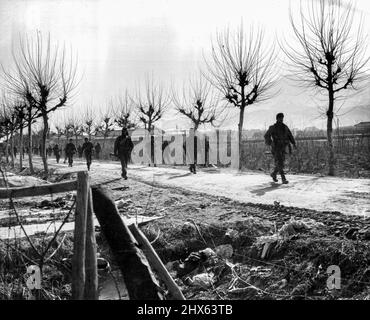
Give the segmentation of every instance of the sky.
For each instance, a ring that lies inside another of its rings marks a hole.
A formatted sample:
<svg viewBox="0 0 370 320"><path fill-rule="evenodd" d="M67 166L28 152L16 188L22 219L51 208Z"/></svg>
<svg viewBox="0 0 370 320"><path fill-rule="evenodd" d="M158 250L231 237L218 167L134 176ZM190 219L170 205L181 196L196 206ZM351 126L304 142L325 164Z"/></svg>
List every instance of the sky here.
<svg viewBox="0 0 370 320"><path fill-rule="evenodd" d="M227 27L235 28L242 21L245 26L256 25L264 27L267 43L275 37L287 36L291 31L289 23L289 6L292 1L293 11L298 1L290 0L186 0L137 0L133 1L103 0L0 0L0 63L6 67L11 66L12 60L11 54L12 46L16 46L20 36L35 35L37 31L46 35L50 33L52 39L72 49L73 53L78 56L78 71L81 80L70 107L62 113L55 114L54 119L60 119L73 113L78 114L86 105L91 105L97 114L106 108L110 97L119 95L126 89L133 94L142 85L147 77L151 77L166 88L182 86L200 67L204 67L204 58L210 53L212 37ZM311 103L313 92L305 92L286 84L278 99L261 105L252 106L247 112L245 126L251 128L263 128L272 121L277 112L287 110L291 115L290 122L298 127L312 125L319 127L325 124L324 119L318 118L317 104ZM364 30L370 30L370 2L366 0L354 0L359 13L364 15ZM370 115L368 109L361 113L347 114L343 123L352 124ZM173 127L174 114L168 114L160 125L165 128ZM303 101L311 107L307 115L299 110L299 101ZM237 126L237 115L232 112L226 126ZM283 106L288 102L292 101L290 107ZM361 104L367 97L355 102Z"/></svg>

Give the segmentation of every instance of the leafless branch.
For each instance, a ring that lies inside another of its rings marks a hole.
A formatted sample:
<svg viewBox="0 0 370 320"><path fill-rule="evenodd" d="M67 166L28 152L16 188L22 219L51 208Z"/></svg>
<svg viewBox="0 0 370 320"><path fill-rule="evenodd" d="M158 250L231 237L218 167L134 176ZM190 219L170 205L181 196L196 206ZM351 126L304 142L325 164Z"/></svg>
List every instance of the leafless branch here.
<svg viewBox="0 0 370 320"><path fill-rule="evenodd" d="M183 87L182 92L182 96L173 90L172 95L172 100L178 112L189 119L195 131L202 125L208 124L214 125L216 121L223 111L220 106L219 101L212 89L211 83L206 80L201 74L198 77L189 81L188 85Z"/></svg>
<svg viewBox="0 0 370 320"><path fill-rule="evenodd" d="M123 94L111 99L110 102L111 109L113 112L114 118L114 122L121 128L125 128L129 129L137 127L137 120L135 112L136 111L131 97L129 95L127 89Z"/></svg>
<svg viewBox="0 0 370 320"><path fill-rule="evenodd" d="M152 130L155 123L161 119L163 115L169 107L171 101L170 96L163 88L160 84L155 84L153 79L146 78L145 89L144 95L139 90L133 102L137 110L139 121L143 123L145 129Z"/></svg>

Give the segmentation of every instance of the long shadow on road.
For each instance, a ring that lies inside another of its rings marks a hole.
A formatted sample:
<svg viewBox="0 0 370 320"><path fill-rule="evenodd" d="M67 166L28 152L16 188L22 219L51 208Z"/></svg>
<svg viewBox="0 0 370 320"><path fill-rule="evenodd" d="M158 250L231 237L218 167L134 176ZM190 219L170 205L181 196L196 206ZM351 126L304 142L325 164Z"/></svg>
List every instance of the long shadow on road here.
<svg viewBox="0 0 370 320"><path fill-rule="evenodd" d="M168 178L168 180L173 179L175 179L188 176L192 175L192 173L188 172L190 173L187 173L180 175L173 176Z"/></svg>
<svg viewBox="0 0 370 320"><path fill-rule="evenodd" d="M281 186L283 185L277 183L271 182L270 186L261 188L254 190L250 191L251 193L256 195L258 196L262 196L267 192L269 192L275 190Z"/></svg>

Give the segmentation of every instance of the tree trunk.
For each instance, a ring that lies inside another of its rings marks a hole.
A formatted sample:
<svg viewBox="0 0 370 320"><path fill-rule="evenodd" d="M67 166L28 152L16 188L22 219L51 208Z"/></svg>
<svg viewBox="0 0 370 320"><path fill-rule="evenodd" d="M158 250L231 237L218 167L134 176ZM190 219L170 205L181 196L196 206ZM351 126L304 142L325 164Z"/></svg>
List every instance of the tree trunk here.
<svg viewBox="0 0 370 320"><path fill-rule="evenodd" d="M13 169L15 165L14 152L14 133L12 128L10 135L10 150L11 162L11 166Z"/></svg>
<svg viewBox="0 0 370 320"><path fill-rule="evenodd" d="M20 171L22 171L23 165L23 155L24 157L23 148L23 123L21 123L20 126L20 131L19 146L20 150L19 155L20 153L20 159L19 163Z"/></svg>
<svg viewBox="0 0 370 320"><path fill-rule="evenodd" d="M42 141L41 148L42 146L41 154L44 168L44 172L47 176L48 172L48 168L46 148L46 142L48 131L48 116L46 112L44 112L42 116L43 118L43 124Z"/></svg>
<svg viewBox="0 0 370 320"><path fill-rule="evenodd" d="M106 138L104 133L103 140L102 151L102 155L104 158L105 144Z"/></svg>
<svg viewBox="0 0 370 320"><path fill-rule="evenodd" d="M334 176L335 172L334 146L333 145L332 135L333 131L332 127L333 119L334 98L334 94L333 94L332 90L329 90L329 105L327 113L327 131L328 151L328 175L330 176Z"/></svg>
<svg viewBox="0 0 370 320"><path fill-rule="evenodd" d="M243 130L244 116L245 106L242 106L240 109L239 117L238 132L238 136L239 142L238 140L239 148L239 160L238 167L240 171L242 168L242 138Z"/></svg>
<svg viewBox="0 0 370 320"><path fill-rule="evenodd" d="M31 112L29 112L28 117L28 156L30 173L33 174L34 174L33 164L32 159L33 155L32 154L33 150L32 149L32 129L31 116Z"/></svg>
<svg viewBox="0 0 370 320"><path fill-rule="evenodd" d="M7 132L6 137L6 146L5 150L6 162L8 165L9 161L9 136Z"/></svg>

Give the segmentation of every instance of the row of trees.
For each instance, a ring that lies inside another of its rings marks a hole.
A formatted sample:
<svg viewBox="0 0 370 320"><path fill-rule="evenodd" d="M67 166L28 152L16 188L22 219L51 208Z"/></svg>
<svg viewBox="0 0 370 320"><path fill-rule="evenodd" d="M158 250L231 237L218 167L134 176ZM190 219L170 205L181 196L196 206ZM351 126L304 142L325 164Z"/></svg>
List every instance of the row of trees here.
<svg viewBox="0 0 370 320"><path fill-rule="evenodd" d="M245 110L250 106L274 97L277 93L274 89L279 74L276 62L281 51L288 57L291 74L306 86L312 86L327 98L328 103L325 109L327 122L328 162L329 176L334 174L334 152L332 138L336 102L348 88L357 89L358 85L369 79L366 67L370 57L366 56L366 44L362 31L361 21L357 24L354 18L355 8L350 4L337 0L311 0L306 8L302 3L298 20L290 14L290 20L295 40L280 42L278 46L267 44L263 30L252 28L246 33L242 24L236 32L227 29L217 34L216 40L213 44L211 56L206 61L206 69L201 76L190 82L182 92L174 92L170 94L152 80L146 82L145 90L131 97L127 92L119 98L109 100L107 111L96 124L92 110L87 108L82 122L76 118L69 119L64 125L55 126L58 133L71 132L76 136L84 130L90 137L95 132L101 132L106 139L114 125L129 127L134 127L141 123L144 128L151 130L156 122L160 120L167 109L173 103L180 114L188 118L195 130L207 123L214 125L216 120L222 122L221 118L225 105L221 105L221 101L239 110L239 143L242 143L242 136ZM16 128L28 127L29 145L31 141L31 125L38 118L42 119L43 127L43 154L44 168L47 173L47 166L45 145L47 133L49 129L49 114L67 104L76 85L76 64L70 62L67 67L65 49L51 51L50 38L45 43L39 35L36 42L21 43L19 55L14 54L15 72L4 71L8 91L12 95L12 99L4 98L1 119L6 125L3 130L6 137L11 136ZM214 89L218 90L221 100L215 98ZM32 168L32 159L30 155L30 168Z"/></svg>
<svg viewBox="0 0 370 320"><path fill-rule="evenodd" d="M216 117L222 113L219 107L219 100L213 95L211 84L201 75L189 81L189 85L178 92L165 90L152 79L147 79L144 92L139 91L132 97L127 91L122 95L109 99L102 113L96 114L90 105L79 113L74 112L69 117L53 122L58 141L63 137L67 139L74 138L77 144L78 138L85 134L90 138L97 135L103 136L103 148L108 137L115 127L132 129L130 128L143 127L150 131L154 129L154 124L161 119L172 103L178 112L189 119L196 131L203 124L215 124ZM22 132L24 127L29 123L28 142L28 150L32 150L32 137L35 133L31 126L42 116L37 108L33 109L27 100L19 98L19 101L23 101L22 107L33 111L31 121L21 115L18 111L19 107L13 95L3 99L3 107L0 116L1 123L9 123L9 126L2 126L2 134L11 147L9 147L11 162L14 166L14 135L19 136L19 144L23 146ZM42 156L46 155L46 139L51 128L47 118L47 127L43 122L41 143L42 149ZM33 172L32 155L30 151L29 160L31 172ZM63 105L58 105L48 109L49 113L58 109ZM44 169L47 173L47 162L45 157ZM5 77L10 77L8 72Z"/></svg>
<svg viewBox="0 0 370 320"><path fill-rule="evenodd" d="M49 114L66 105L71 98L74 90L77 84L76 77L77 65L72 56L67 56L65 48L54 47L51 42L50 35L47 39L43 39L42 35L38 33L35 39L26 38L20 40L19 51L13 51L14 68L10 70L2 68L5 87L7 94L2 101L1 123L6 125L2 125L3 134L8 142L9 135L12 145L14 141L13 137L15 130L19 130L21 142L24 128L28 128L28 136L29 166L32 173L33 171L32 158L32 125L37 119L41 119L43 125L42 138L42 158L45 172L48 173L48 168L46 152L46 141L49 130ZM20 149L23 153L23 141ZM10 148L10 152L13 153L13 148ZM12 163L14 164L13 154L12 156Z"/></svg>
<svg viewBox="0 0 370 320"><path fill-rule="evenodd" d="M103 147L107 136L116 128L126 128L130 129L139 127L143 127L149 131L153 130L154 126L163 116L169 109L172 104L178 113L188 119L195 131L202 125L209 124L216 125L216 118L220 119L224 110L221 106L220 101L213 93L211 84L200 74L197 78L189 80L189 82L182 90L169 92L164 90L163 87L156 85L152 79L147 79L144 93L138 92L135 96L131 96L127 90L123 95L109 99L103 112L99 114L94 114L92 107L88 106L81 112L70 117L59 123L55 126L58 137L65 136L66 138L73 137L77 140L82 134L86 134L90 140L93 135L99 135L103 136Z"/></svg>

